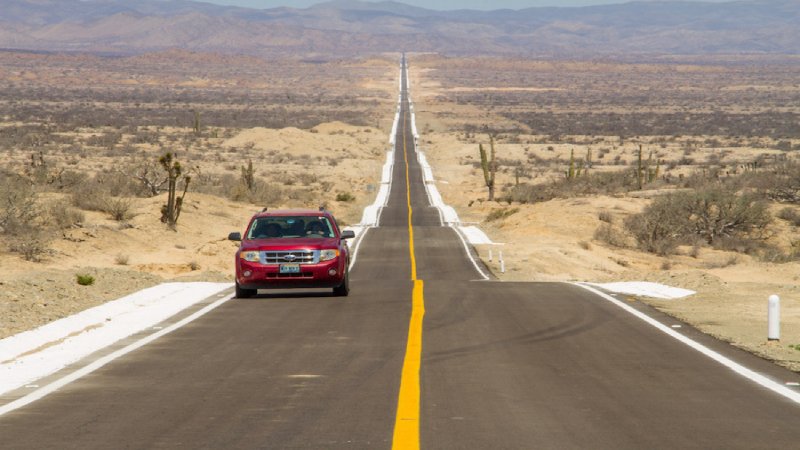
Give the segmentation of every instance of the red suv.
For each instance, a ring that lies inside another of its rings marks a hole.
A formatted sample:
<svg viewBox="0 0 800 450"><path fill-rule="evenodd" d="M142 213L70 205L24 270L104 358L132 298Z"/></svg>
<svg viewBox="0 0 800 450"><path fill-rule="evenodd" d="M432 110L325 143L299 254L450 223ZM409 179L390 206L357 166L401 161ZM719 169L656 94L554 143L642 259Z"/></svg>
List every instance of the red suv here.
<svg viewBox="0 0 800 450"><path fill-rule="evenodd" d="M256 294L258 289L313 288L333 288L334 295L347 296L349 292L349 268L350 254L346 239L355 238L354 232L349 230L341 231L332 213L321 210L295 210L263 211L252 217L243 237L239 232L230 233L229 240L242 241L235 258L236 274L236 298L248 298Z"/></svg>

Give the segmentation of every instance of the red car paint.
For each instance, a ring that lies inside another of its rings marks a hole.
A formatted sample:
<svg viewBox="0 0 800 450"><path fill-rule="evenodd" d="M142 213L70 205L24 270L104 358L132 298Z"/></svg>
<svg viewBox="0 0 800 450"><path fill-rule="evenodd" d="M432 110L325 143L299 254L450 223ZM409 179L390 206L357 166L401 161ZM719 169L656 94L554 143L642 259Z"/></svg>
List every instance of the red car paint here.
<svg viewBox="0 0 800 450"><path fill-rule="evenodd" d="M349 270L350 252L346 240L355 236L352 231L341 231L332 213L322 210L280 210L260 212L252 217L243 236L233 232L228 238L242 241L235 255L236 283L236 297L249 297L255 295L258 289L327 288L333 288L335 295L347 295L349 291Z"/></svg>

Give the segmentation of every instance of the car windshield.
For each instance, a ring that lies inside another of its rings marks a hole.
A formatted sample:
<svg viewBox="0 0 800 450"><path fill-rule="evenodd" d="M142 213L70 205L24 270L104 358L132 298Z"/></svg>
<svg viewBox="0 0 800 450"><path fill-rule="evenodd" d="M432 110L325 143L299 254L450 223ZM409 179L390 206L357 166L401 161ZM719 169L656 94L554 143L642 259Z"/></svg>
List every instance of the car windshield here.
<svg viewBox="0 0 800 450"><path fill-rule="evenodd" d="M334 237L333 228L329 220L323 216L273 216L259 218L254 221L247 233L247 239L303 238L325 238Z"/></svg>

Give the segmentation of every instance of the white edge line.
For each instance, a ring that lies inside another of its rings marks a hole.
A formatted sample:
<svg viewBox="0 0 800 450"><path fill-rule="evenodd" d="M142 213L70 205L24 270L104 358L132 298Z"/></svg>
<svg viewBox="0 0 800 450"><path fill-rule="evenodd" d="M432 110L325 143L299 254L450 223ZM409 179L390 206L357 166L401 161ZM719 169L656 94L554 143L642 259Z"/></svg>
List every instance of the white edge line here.
<svg viewBox="0 0 800 450"><path fill-rule="evenodd" d="M233 298L235 294L231 294L210 304L187 317L171 325L98 359L87 365L73 372L31 392L22 397L4 405L0 406L0 416L32 403L61 388L97 370L116 359L142 347L167 334L195 320Z"/></svg>
<svg viewBox="0 0 800 450"><path fill-rule="evenodd" d="M453 229L461 241L467 256L469 258L473 265L485 280L489 280L490 278L481 268L473 256L470 250L467 242L462 234L458 228L454 226L450 225L449 227Z"/></svg>
<svg viewBox="0 0 800 450"><path fill-rule="evenodd" d="M364 231L360 234L358 239L353 249L352 256L349 267L348 267L351 271L356 262L358 253L361 243L371 227L365 227Z"/></svg>
<svg viewBox="0 0 800 450"><path fill-rule="evenodd" d="M796 403L800 404L800 393L790 389L774 381L763 375L751 370L696 341L679 333L649 316L614 298L594 288L581 283L570 283L583 288L595 294L619 307L670 336L708 357L755 383L776 393Z"/></svg>

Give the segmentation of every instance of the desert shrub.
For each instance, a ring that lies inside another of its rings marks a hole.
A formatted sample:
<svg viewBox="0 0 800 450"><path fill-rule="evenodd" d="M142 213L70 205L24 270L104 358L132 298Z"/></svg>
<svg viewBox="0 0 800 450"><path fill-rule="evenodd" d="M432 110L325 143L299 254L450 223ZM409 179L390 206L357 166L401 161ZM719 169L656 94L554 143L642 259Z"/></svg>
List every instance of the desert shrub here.
<svg viewBox="0 0 800 450"><path fill-rule="evenodd" d="M336 201L343 202L351 202L355 200L355 196L352 194L348 192L341 192L336 194Z"/></svg>
<svg viewBox="0 0 800 450"><path fill-rule="evenodd" d="M558 197L557 191L550 185L537 185L521 184L511 188L505 198L509 201L513 201L525 204L528 203L535 203L548 201Z"/></svg>
<svg viewBox="0 0 800 450"><path fill-rule="evenodd" d="M128 221L136 215L132 211L132 200L125 198L109 198L104 206L103 211L109 214L113 220L120 221Z"/></svg>
<svg viewBox="0 0 800 450"><path fill-rule="evenodd" d="M32 227L36 218L40 215L40 210L37 204L37 193L29 181L22 177L12 173L0 171L0 233L12 236L18 236L27 233Z"/></svg>
<svg viewBox="0 0 800 450"><path fill-rule="evenodd" d="M224 174L222 175L216 174L200 173L193 180L193 184L195 192L206 194L215 195L221 197L230 198L237 201L237 198L234 198L233 191L236 187L240 187L246 188L239 179L231 174Z"/></svg>
<svg viewBox="0 0 800 450"><path fill-rule="evenodd" d="M543 202L558 198L568 198L591 195L611 195L638 189L634 171L628 171L592 173L569 179L562 179L546 184L533 185L521 184L510 188L506 196L507 200L523 203L532 203Z"/></svg>
<svg viewBox="0 0 800 450"><path fill-rule="evenodd" d="M746 174L742 177L746 185L755 189L766 197L777 202L796 204L800 204L800 163L792 161L779 163L772 167L767 171L755 171Z"/></svg>
<svg viewBox="0 0 800 450"><path fill-rule="evenodd" d="M254 189L249 194L247 200L253 203L261 205L281 204L286 197L284 190L280 185L266 182L262 180L257 180Z"/></svg>
<svg viewBox="0 0 800 450"><path fill-rule="evenodd" d="M800 226L800 214L796 209L789 207L785 207L778 213L778 217L786 221L795 226Z"/></svg>
<svg viewBox="0 0 800 450"><path fill-rule="evenodd" d="M8 238L7 243L9 251L20 254L27 261L40 261L42 257L48 250L49 241L41 229L41 222L43 211L38 202L38 195L29 180L12 173L0 171L0 233Z"/></svg>
<svg viewBox="0 0 800 450"><path fill-rule="evenodd" d="M519 212L519 208L500 208L498 209L492 209L485 219L486 222L490 222L507 218L508 217Z"/></svg>
<svg viewBox="0 0 800 450"><path fill-rule="evenodd" d="M318 195L313 190L309 189L293 189L286 191L286 197L291 200L295 201L299 203L306 203L304 204L313 203L317 198L318 200Z"/></svg>
<svg viewBox="0 0 800 450"><path fill-rule="evenodd" d="M113 148L117 144L120 142L122 135L118 132L113 131L111 132L106 132L90 136L86 140L86 145L97 147Z"/></svg>
<svg viewBox="0 0 800 450"><path fill-rule="evenodd" d="M89 286L95 283L95 279L92 275L86 274L76 274L76 280L79 285L84 286Z"/></svg>
<svg viewBox="0 0 800 450"><path fill-rule="evenodd" d="M748 238L749 237L734 235L736 236L724 236L720 237L714 241L713 247L718 250L729 251L751 255L756 255L762 253L767 249L767 245L761 241Z"/></svg>
<svg viewBox="0 0 800 450"><path fill-rule="evenodd" d="M128 265L129 261L129 255L120 253L116 255L115 259L115 263L118 265Z"/></svg>
<svg viewBox="0 0 800 450"><path fill-rule="evenodd" d="M85 182L88 177L85 173L71 170L64 170L59 172L51 186L59 191L69 191L78 185Z"/></svg>
<svg viewBox="0 0 800 450"><path fill-rule="evenodd" d="M122 169L128 178L130 194L142 197L152 197L156 196L165 189L168 181L163 169L153 160L145 158L146 159L135 160Z"/></svg>
<svg viewBox="0 0 800 450"><path fill-rule="evenodd" d="M787 252L786 252L774 245L767 245L756 255L758 259L764 262L777 263L786 263L800 260L800 241L795 241L791 243L791 249Z"/></svg>
<svg viewBox="0 0 800 450"><path fill-rule="evenodd" d="M596 240L617 247L624 248L628 247L628 238L624 232L607 223L602 223L595 231L593 237Z"/></svg>
<svg viewBox="0 0 800 450"><path fill-rule="evenodd" d="M103 186L93 180L89 180L76 186L72 190L72 205L82 210L97 211L105 211L106 206L110 199L110 195Z"/></svg>
<svg viewBox="0 0 800 450"><path fill-rule="evenodd" d="M713 188L700 191L676 194L677 206L683 210L681 216L687 218L689 222L689 228L697 235L705 239L708 244L714 244L715 240L722 237L752 237L763 232L764 228L771 223L772 218L767 209L767 204L759 198L750 194L738 194L730 189L720 188Z"/></svg>
<svg viewBox="0 0 800 450"><path fill-rule="evenodd" d="M139 180L128 174L120 171L109 171L96 174L94 178L94 182L105 190L109 195L117 197L122 196L148 196L147 189Z"/></svg>
<svg viewBox="0 0 800 450"><path fill-rule="evenodd" d="M605 210L598 213L598 219L603 222L609 223L609 224L613 223L613 218L612 214L608 211L605 211Z"/></svg>
<svg viewBox="0 0 800 450"><path fill-rule="evenodd" d="M135 216L132 211L132 200L127 198L113 197L108 186L104 185L102 180L97 177L73 187L72 191L71 200L72 205L82 210L103 212L109 214L113 220L120 221L125 221L130 219Z"/></svg>
<svg viewBox="0 0 800 450"><path fill-rule="evenodd" d="M262 180L257 180L252 190L241 184L237 183L228 193L231 200L240 201L245 201L256 204L263 205L279 204L283 201L285 197L283 188L279 185L265 182Z"/></svg>
<svg viewBox="0 0 800 450"><path fill-rule="evenodd" d="M255 177L251 190L239 177L232 174L203 174L195 178L194 190L200 193L214 195L236 201L247 202L264 206L279 204L284 202L288 197L286 190L279 184L267 182L263 178Z"/></svg>
<svg viewBox="0 0 800 450"><path fill-rule="evenodd" d="M49 246L49 242L45 237L45 235L37 230L31 230L28 232L17 236L9 242L8 247L11 252L18 253L26 260L36 262L41 261L42 257L48 252Z"/></svg>
<svg viewBox="0 0 800 450"><path fill-rule="evenodd" d="M679 244L685 243L690 244L699 237L708 245L723 246L742 252L751 252L759 246L756 241L763 237L764 228L772 221L765 202L752 194L738 194L732 190L721 187L714 187L702 190L676 193L656 198L642 213L631 216L625 221L625 227L636 240L639 247L643 250L661 255L671 254Z"/></svg>
<svg viewBox="0 0 800 450"><path fill-rule="evenodd" d="M81 211L68 206L63 205L63 202L55 201L48 204L46 207L48 222L56 228L61 230L70 228L74 226L79 226L85 222L85 214Z"/></svg>
<svg viewBox="0 0 800 450"><path fill-rule="evenodd" d="M295 176L301 184L307 186L311 185L319 181L318 175L311 173L307 172L303 172Z"/></svg>
<svg viewBox="0 0 800 450"><path fill-rule="evenodd" d="M624 222L624 227L635 239L639 248L645 251L661 255L668 255L674 252L677 247L685 237L688 230L687 218L683 216L685 212L681 209L682 200L678 195L674 194L656 198L643 212L629 217Z"/></svg>
<svg viewBox="0 0 800 450"><path fill-rule="evenodd" d="M731 255L721 260L713 261L706 263L705 266L708 269L714 269L730 267L739 263L739 257L736 255Z"/></svg>

